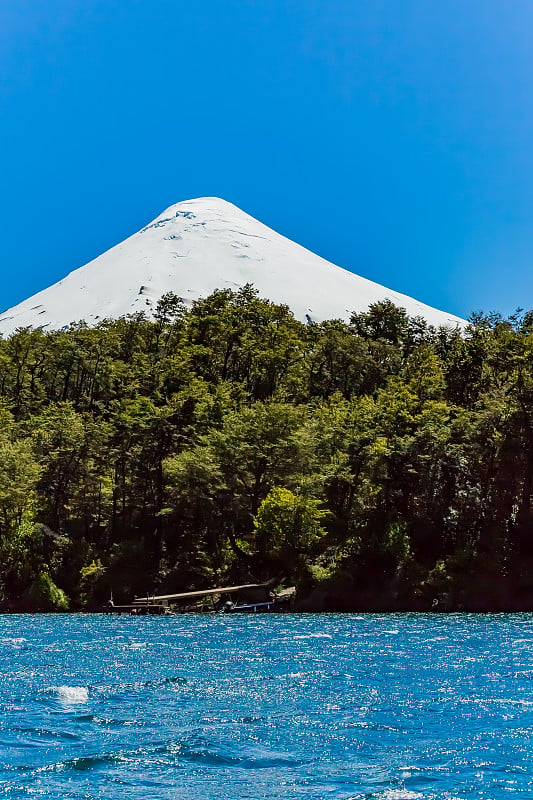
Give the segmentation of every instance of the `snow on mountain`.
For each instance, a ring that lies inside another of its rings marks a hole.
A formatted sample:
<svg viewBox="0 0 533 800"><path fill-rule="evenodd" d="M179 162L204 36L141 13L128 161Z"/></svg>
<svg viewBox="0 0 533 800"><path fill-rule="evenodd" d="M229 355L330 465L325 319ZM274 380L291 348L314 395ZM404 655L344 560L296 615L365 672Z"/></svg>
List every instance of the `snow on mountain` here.
<svg viewBox="0 0 533 800"><path fill-rule="evenodd" d="M52 286L36 294L0 315L0 333L6 336L18 328L28 326L48 330L61 329L76 321L83 320L91 326L106 318L114 318L141 311L150 316L161 296L171 290L188 304L216 289L230 288L235 290L251 282L263 297L289 306L297 318L303 321L319 321L336 318L349 319L351 313L366 310L370 304L387 298L413 316L420 315L433 325L464 326L464 320L433 308L338 267L270 229L232 204L218 198L201 198L177 203L169 208L144 228Z"/></svg>

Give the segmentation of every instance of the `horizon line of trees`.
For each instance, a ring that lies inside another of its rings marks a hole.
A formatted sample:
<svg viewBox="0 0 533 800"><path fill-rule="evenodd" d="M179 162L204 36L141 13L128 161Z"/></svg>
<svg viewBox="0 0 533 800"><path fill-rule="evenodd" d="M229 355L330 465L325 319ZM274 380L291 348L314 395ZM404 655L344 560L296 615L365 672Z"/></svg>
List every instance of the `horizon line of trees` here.
<svg viewBox="0 0 533 800"><path fill-rule="evenodd" d="M467 329L435 328L385 300L344 321L303 325L286 307L261 298L249 284L238 291L217 291L187 308L171 293L160 299L153 322L139 314L89 327L81 323L64 332L22 329L0 342L0 608L7 610L60 610L97 607L112 594L127 601L134 593L201 588L218 581L286 579L297 583L300 608L332 610L398 609L533 609L533 312L519 312L506 319L497 314L474 314Z"/></svg>

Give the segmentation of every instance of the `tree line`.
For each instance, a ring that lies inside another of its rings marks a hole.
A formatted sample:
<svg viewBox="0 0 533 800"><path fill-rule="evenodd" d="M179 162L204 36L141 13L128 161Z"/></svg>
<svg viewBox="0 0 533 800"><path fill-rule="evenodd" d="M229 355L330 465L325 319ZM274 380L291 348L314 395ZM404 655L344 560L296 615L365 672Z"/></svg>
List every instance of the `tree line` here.
<svg viewBox="0 0 533 800"><path fill-rule="evenodd" d="M216 292L187 308L171 293L160 299L154 321L139 314L89 327L82 323L64 331L20 330L0 342L0 607L4 610L56 610L96 608L113 593L115 600L128 600L134 595L202 588L225 581L285 580L297 584L297 607L310 610L471 609L533 609L533 313L474 315L467 329L434 328L386 301L352 316L349 324L338 320L305 325L295 320L288 307L260 298L252 286Z"/></svg>

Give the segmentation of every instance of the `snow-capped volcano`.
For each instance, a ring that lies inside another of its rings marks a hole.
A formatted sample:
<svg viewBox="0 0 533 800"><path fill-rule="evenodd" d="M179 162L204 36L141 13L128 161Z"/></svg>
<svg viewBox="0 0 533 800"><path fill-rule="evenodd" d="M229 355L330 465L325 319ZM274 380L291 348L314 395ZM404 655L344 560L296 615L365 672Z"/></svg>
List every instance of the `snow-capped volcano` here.
<svg viewBox="0 0 533 800"><path fill-rule="evenodd" d="M410 316L422 316L432 325L464 326L464 320L428 306L336 266L272 230L230 203L218 198L201 198L176 203L144 228L52 286L36 294L0 315L0 333L8 335L18 328L29 326L48 330L61 329L80 319L92 326L102 320L144 311L149 317L163 293L173 292L188 304L216 289L237 289L248 283L252 283L263 297L289 306L297 318L303 321L319 321L336 318L349 319L351 313L366 310L370 304L387 298L405 309Z"/></svg>

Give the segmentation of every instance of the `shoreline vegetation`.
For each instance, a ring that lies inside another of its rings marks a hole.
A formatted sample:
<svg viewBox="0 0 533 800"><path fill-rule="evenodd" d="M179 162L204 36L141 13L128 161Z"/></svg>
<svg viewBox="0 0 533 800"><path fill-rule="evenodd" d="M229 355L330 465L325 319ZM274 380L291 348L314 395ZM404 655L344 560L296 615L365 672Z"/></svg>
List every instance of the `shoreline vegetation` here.
<svg viewBox="0 0 533 800"><path fill-rule="evenodd" d="M218 291L186 308L173 294L162 297L153 322L140 315L57 332L23 329L0 341L0 611L77 611L101 609L113 592L114 602L130 602L135 595L164 594L226 584L288 581L297 587L295 611L533 611L533 311L510 316L474 314L467 330L431 327L386 301L343 321L305 325L295 320L288 308L261 299L251 285L236 291Z"/></svg>

